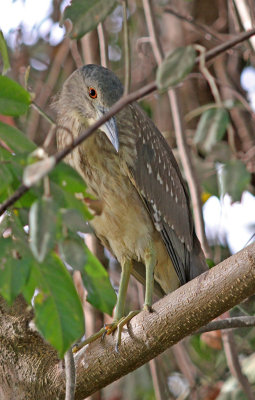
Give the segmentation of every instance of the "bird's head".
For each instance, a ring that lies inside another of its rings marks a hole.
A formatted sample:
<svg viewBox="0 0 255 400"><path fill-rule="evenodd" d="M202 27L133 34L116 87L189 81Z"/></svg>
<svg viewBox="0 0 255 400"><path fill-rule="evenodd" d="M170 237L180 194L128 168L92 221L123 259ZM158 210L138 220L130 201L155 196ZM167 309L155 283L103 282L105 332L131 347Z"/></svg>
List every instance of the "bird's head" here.
<svg viewBox="0 0 255 400"><path fill-rule="evenodd" d="M90 125L104 115L115 102L119 100L123 93L123 88L121 83L114 73L106 68L98 65L89 64L75 71L67 80L64 84L58 103L61 103L62 109L74 112L77 114L81 122L83 121ZM119 143L117 127L115 118L112 117L103 125L99 129L105 133L117 152L119 148Z"/></svg>

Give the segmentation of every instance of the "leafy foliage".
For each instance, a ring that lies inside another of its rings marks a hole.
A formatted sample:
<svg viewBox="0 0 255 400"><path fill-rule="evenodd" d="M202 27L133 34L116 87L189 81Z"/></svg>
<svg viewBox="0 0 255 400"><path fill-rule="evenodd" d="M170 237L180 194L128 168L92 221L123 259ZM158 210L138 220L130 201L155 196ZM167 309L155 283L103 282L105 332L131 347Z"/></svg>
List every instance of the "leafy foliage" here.
<svg viewBox="0 0 255 400"><path fill-rule="evenodd" d="M35 297L34 301L35 309L35 317L36 324L39 330L48 341L58 350L61 358L73 342L82 336L84 332L84 322L83 311L80 300L74 286L70 275L61 261L56 254L49 254L44 263L36 264L38 279L37 283L39 287L39 292Z"/></svg>
<svg viewBox="0 0 255 400"><path fill-rule="evenodd" d="M5 75L8 71L10 68L10 64L8 54L8 52L5 40L3 34L3 33L0 29L0 52L2 56L3 62L3 69L2 74Z"/></svg>
<svg viewBox="0 0 255 400"><path fill-rule="evenodd" d="M1 139L9 146L10 150L16 154L16 155L20 155L24 153L28 153L34 150L36 147L21 131L15 128L0 121L0 139Z"/></svg>
<svg viewBox="0 0 255 400"><path fill-rule="evenodd" d="M0 76L0 113L6 115L14 116L18 116L24 114L28 109L30 102L30 96L28 92L17 83L9 78L5 76Z"/></svg>
<svg viewBox="0 0 255 400"><path fill-rule="evenodd" d="M167 88L175 85L184 79L192 69L195 63L195 58L196 54L195 50L193 46L189 46L185 47L180 47L176 49L165 58L162 63L159 67L157 71L156 78L157 85L160 90L166 90Z"/></svg>
<svg viewBox="0 0 255 400"><path fill-rule="evenodd" d="M228 113L224 108L214 108L208 110L203 113L199 121L194 139L195 143L199 145L199 148L205 152L210 152L216 143L222 139L226 131L227 126L229 122L229 118Z"/></svg>
<svg viewBox="0 0 255 400"><path fill-rule="evenodd" d="M116 4L116 0L107 0L109 1L101 0L92 0L94 1L86 0L73 0L71 5L64 10L63 20L68 18L72 21L73 25L72 34L71 32L72 38L78 39L85 35L88 32L94 29L99 23L103 21L106 17L113 9Z"/></svg>
<svg viewBox="0 0 255 400"><path fill-rule="evenodd" d="M222 181L222 195L228 193L231 197L233 202L241 200L242 194L244 190L246 190L250 182L251 174L247 170L244 164L239 160L231 160L224 165L223 166L221 175Z"/></svg>
<svg viewBox="0 0 255 400"><path fill-rule="evenodd" d="M14 244L12 238L7 238L5 239L1 238L0 243L0 251L1 255L0 264L0 292L3 297L10 303L15 299L17 295L21 292L25 285L29 276L32 261L26 248L23 246L21 241L16 241Z"/></svg>
<svg viewBox="0 0 255 400"><path fill-rule="evenodd" d="M52 198L48 197L43 197L32 204L29 215L30 237L30 247L36 259L40 262L44 261L45 258L49 251L53 248L55 240L56 230L56 218L57 206L54 202Z"/></svg>
<svg viewBox="0 0 255 400"><path fill-rule="evenodd" d="M112 287L108 279L106 271L103 268L96 257L85 247L85 250L87 258L87 262L85 265L84 270L81 271L83 282L86 287L88 294L87 300L93 305L102 311L109 314L111 313L116 302L116 295L114 291L113 293Z"/></svg>

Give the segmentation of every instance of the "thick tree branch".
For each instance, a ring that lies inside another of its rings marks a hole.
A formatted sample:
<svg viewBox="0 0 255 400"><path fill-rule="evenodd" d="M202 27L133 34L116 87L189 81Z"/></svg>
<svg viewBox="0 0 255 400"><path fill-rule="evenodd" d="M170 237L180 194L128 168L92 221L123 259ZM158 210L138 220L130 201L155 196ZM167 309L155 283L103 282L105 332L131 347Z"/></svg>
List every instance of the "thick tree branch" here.
<svg viewBox="0 0 255 400"><path fill-rule="evenodd" d="M255 293L255 242L248 247L180 288L162 299L153 305L154 312L150 314L143 311L131 320L128 330L123 331L119 355L115 351L115 337L107 336L103 342L97 341L78 352L75 357L77 376L76 393L75 400L81 400L117 379L139 367L188 335L193 333L213 319ZM19 389L28 394L18 398L22 399L64 399L65 393L65 378L54 350L42 340L39 334L30 330L24 316L26 310L17 303L15 309L10 310L2 304L0 310L0 337L5 339L1 341L0 364L0 389L12 394L7 399L12 398L14 391ZM36 393L36 397L30 397L29 393ZM8 380L6 376L6 370L10 371ZM31 382L31 375L36 376ZM17 321L21 321L17 327Z"/></svg>
<svg viewBox="0 0 255 400"><path fill-rule="evenodd" d="M114 353L114 337L107 337L104 343L95 342L76 355L76 365L78 373L77 390L77 399L85 397L104 386L142 365L199 328L251 295L255 292L255 243L226 260L202 275L198 277L156 303L153 307L154 312L150 314L142 312L131 320L128 332L123 333L122 342L119 354Z"/></svg>

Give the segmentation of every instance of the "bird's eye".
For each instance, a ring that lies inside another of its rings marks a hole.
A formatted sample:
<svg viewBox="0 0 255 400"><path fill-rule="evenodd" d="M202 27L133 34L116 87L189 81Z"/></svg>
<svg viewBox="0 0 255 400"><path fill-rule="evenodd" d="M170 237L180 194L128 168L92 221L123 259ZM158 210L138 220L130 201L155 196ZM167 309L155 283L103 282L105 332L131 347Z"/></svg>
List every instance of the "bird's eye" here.
<svg viewBox="0 0 255 400"><path fill-rule="evenodd" d="M89 96L93 99L97 98L97 91L92 87L90 87L89 90Z"/></svg>

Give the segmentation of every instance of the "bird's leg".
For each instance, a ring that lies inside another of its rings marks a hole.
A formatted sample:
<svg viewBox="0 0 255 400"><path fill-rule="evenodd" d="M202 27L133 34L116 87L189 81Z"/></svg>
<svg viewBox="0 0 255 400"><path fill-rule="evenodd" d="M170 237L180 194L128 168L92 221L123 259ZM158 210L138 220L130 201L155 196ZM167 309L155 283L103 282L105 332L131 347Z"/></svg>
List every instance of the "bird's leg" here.
<svg viewBox="0 0 255 400"><path fill-rule="evenodd" d="M133 317L139 313L139 311L131 311L125 318L124 314L126 295L130 276L132 269L132 261L125 261L122 266L121 278L120 283L118 296L116 305L114 313L114 319L113 323L105 325L100 331L94 334L88 338L78 345L73 346L73 352L75 353L86 345L96 340L101 337L104 338L106 334L108 335L112 333L117 329L117 333L116 350L118 353L118 349L121 343L121 335L123 328Z"/></svg>
<svg viewBox="0 0 255 400"><path fill-rule="evenodd" d="M117 333L116 350L118 353L118 349L121 343L121 335L123 328L133 317L139 313L139 311L131 311L125 318L124 313L126 299L126 295L129 281L131 272L133 267L131 261L125 261L122 266L122 270L120 283L118 296L116 305L114 313L114 319L113 323L105 326L106 330L107 330L106 334L109 335L117 329Z"/></svg>
<svg viewBox="0 0 255 400"><path fill-rule="evenodd" d="M148 249L146 250L144 259L146 271L146 277L145 296L144 309L150 312L152 311L152 300L154 285L154 272L157 261L156 254L156 252L153 246L154 245L150 245Z"/></svg>
<svg viewBox="0 0 255 400"><path fill-rule="evenodd" d="M121 278L119 288L118 296L116 305L114 313L114 320L117 321L121 319L124 315L125 306L127 290L131 272L132 270L132 262L130 261L125 261L122 266Z"/></svg>

